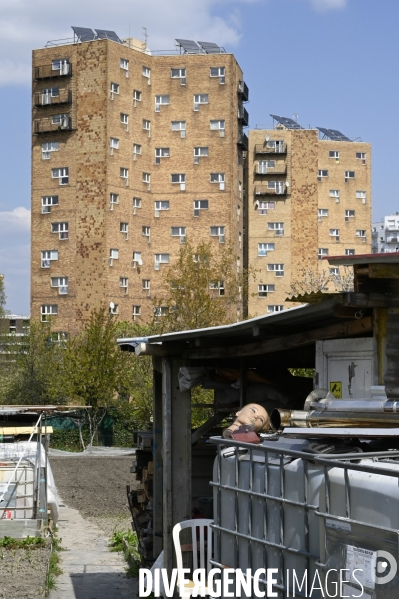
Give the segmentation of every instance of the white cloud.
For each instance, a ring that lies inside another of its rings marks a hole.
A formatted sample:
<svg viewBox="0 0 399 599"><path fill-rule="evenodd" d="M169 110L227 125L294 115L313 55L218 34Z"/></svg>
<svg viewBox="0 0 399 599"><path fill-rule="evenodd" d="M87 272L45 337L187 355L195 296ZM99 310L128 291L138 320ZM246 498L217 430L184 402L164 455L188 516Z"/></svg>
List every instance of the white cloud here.
<svg viewBox="0 0 399 599"><path fill-rule="evenodd" d="M5 236L10 236L17 234L29 232L30 228L30 218L31 214L29 210L23 207L18 207L10 211L0 211L0 232L3 240Z"/></svg>
<svg viewBox="0 0 399 599"><path fill-rule="evenodd" d="M313 7L314 8L319 11L322 12L332 9L344 9L347 5L347 0L310 0Z"/></svg>
<svg viewBox="0 0 399 599"><path fill-rule="evenodd" d="M44 47L47 41L73 37L71 25L115 30L121 38L132 37L143 38L142 25L147 27L149 47L154 50L174 50L174 38L201 39L215 42L223 46L234 47L239 43L241 35L240 28L239 6L256 0L203 0L199 2L192 0L132 0L113 0L111 11L109 0L69 0L67 10L64 4L50 0L0 0L0 85L15 84L30 84L31 70L31 49Z"/></svg>

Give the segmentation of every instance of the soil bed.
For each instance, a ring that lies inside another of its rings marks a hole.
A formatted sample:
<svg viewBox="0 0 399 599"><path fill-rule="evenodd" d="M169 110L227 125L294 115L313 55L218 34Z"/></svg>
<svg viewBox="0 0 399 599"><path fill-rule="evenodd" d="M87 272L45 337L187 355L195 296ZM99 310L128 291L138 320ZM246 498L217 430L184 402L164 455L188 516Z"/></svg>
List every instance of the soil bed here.
<svg viewBox="0 0 399 599"><path fill-rule="evenodd" d="M0 548L0 599L37 599L44 596L47 571L47 566L50 554L50 542L44 547L29 549L17 549L15 550Z"/></svg>

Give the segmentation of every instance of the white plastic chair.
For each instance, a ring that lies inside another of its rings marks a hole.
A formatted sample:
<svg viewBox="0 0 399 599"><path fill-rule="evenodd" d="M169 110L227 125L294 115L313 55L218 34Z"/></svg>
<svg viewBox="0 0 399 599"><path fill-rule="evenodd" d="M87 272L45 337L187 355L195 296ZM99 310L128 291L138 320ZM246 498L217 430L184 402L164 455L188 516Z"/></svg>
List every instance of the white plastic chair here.
<svg viewBox="0 0 399 599"><path fill-rule="evenodd" d="M212 529L210 525L214 521L209 519L193 519L179 523L174 526L172 534L176 557L178 574L177 577L177 584L179 588L183 586L183 575L181 571L183 567L183 550L192 552L193 564L193 570L200 568L206 570L206 578L208 577L209 571L212 567L210 561L213 556L212 533ZM180 532L186 528L191 528L191 544L183 545L180 542ZM195 586L193 581L189 580L184 586L183 596L191 596ZM205 594L209 595L207 587L205 587ZM202 590L201 586L198 595L201 595ZM196 538L199 531L199 539ZM199 565L198 562L198 554L199 556Z"/></svg>

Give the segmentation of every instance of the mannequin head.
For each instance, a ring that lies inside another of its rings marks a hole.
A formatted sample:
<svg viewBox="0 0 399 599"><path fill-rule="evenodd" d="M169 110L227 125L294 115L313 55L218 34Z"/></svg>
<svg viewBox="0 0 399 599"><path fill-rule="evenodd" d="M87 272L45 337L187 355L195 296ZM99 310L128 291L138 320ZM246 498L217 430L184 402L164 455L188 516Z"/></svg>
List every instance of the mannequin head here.
<svg viewBox="0 0 399 599"><path fill-rule="evenodd" d="M252 426L255 432L262 432L270 429L270 419L267 411L261 405L252 403L244 406L236 413L236 420L228 428L223 431L223 436L227 438L240 427L244 425Z"/></svg>

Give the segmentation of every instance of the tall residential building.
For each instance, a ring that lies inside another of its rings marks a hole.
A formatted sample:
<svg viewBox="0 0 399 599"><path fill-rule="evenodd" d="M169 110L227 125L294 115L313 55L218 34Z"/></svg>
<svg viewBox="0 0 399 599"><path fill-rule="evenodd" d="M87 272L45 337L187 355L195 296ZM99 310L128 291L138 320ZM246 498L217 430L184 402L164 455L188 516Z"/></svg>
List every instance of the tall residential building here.
<svg viewBox="0 0 399 599"><path fill-rule="evenodd" d="M33 52L32 232L31 269L31 319L53 319L53 329L60 333L79 330L93 308L105 302L122 321L141 318L144 323L152 318L152 297L161 297L163 270L177 258L181 245L187 238L195 243L209 239L215 246L230 241L237 256L237 270L243 268L244 228L244 156L248 148L248 139L242 128L248 125L248 114L244 106L249 92L235 57L214 45L177 40L177 50L162 54L152 53L142 43L132 39L122 42L114 33L74 28L74 39L61 45L52 44Z"/></svg>
<svg viewBox="0 0 399 599"><path fill-rule="evenodd" d="M386 216L380 221L372 224L372 253L391 253L399 251L399 211L395 214Z"/></svg>
<svg viewBox="0 0 399 599"><path fill-rule="evenodd" d="M250 282L249 295L249 314L257 315L279 311L293 304L285 301L290 292L292 282L303 280L305 275L310 271L315 275L339 269L329 269L324 257L343 254L369 253L371 248L371 147L369 143L352 141L336 130L320 128L316 129L304 129L292 119L272 115L275 127L267 130L250 130L249 135L248 174L248 259L250 264L257 269L256 281Z"/></svg>

